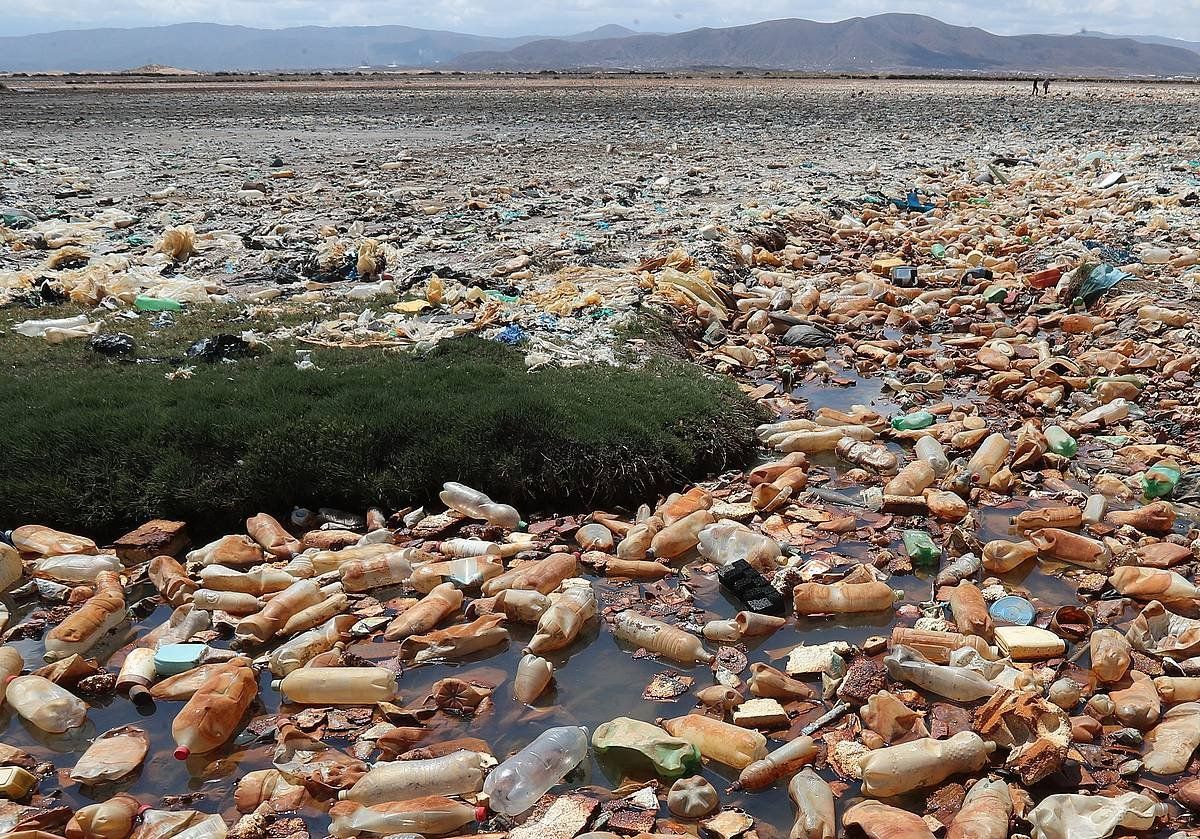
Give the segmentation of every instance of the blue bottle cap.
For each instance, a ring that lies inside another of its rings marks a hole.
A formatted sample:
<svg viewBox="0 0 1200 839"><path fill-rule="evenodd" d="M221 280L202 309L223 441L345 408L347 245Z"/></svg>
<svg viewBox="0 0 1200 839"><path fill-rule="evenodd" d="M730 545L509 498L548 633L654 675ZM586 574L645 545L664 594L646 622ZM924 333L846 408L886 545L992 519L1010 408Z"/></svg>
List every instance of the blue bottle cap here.
<svg viewBox="0 0 1200 839"><path fill-rule="evenodd" d="M989 611L992 617L1010 624L1025 626L1032 624L1036 616L1036 611L1032 604L1024 598L1014 595L1009 595L999 599L990 607Z"/></svg>

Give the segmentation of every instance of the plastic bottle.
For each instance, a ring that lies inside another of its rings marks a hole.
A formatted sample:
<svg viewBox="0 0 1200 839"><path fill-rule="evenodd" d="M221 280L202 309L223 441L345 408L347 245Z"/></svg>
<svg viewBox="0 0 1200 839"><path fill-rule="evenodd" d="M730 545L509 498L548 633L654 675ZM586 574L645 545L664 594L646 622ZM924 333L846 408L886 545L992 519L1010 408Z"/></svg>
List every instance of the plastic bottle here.
<svg viewBox="0 0 1200 839"><path fill-rule="evenodd" d="M737 613L733 619L706 622L703 629L703 636L709 640L735 642L745 637L769 635L786 624L786 618L757 613L743 610Z"/></svg>
<svg viewBox="0 0 1200 839"><path fill-rule="evenodd" d="M585 727L566 726L547 730L519 752L503 762L489 774L484 784L484 793L488 796L490 809L498 813L509 816L515 816L525 812L543 795L586 757L588 749L589 733Z"/></svg>
<svg viewBox="0 0 1200 839"><path fill-rule="evenodd" d="M698 545L700 531L715 522L715 518L709 510L703 509L691 513L658 531L652 538L650 548L646 554L647 558L654 559L670 560L681 556Z"/></svg>
<svg viewBox="0 0 1200 839"><path fill-rule="evenodd" d="M39 525L25 525L14 529L10 535L12 544L20 554L42 557L73 554L92 555L98 552L96 543L90 539Z"/></svg>
<svg viewBox="0 0 1200 839"><path fill-rule="evenodd" d="M848 835L863 835L868 839L934 839L934 835L929 826L920 815L873 800L865 800L848 808L843 814L842 821Z"/></svg>
<svg viewBox="0 0 1200 839"><path fill-rule="evenodd" d="M644 616L629 608L617 615L612 630L614 637L657 655L685 665L694 665L698 663L710 663L716 657L705 650L700 639L685 631Z"/></svg>
<svg viewBox="0 0 1200 839"><path fill-rule="evenodd" d="M1005 540L993 540L985 544L982 553L982 566L988 571L994 573L1006 573L1013 570L1038 555L1038 547L1030 541L1012 542Z"/></svg>
<svg viewBox="0 0 1200 839"><path fill-rule="evenodd" d="M699 534L698 551L701 556L719 566L723 566L739 559L744 559L761 573L772 574L777 568L783 553L779 543L770 537L756 532L737 522L730 520L723 520L705 527Z"/></svg>
<svg viewBox="0 0 1200 839"><path fill-rule="evenodd" d="M936 477L944 476L949 470L949 460L940 442L934 437L926 434L918 439L914 448L915 455L930 466Z"/></svg>
<svg viewBox="0 0 1200 839"><path fill-rule="evenodd" d="M480 586L487 581L504 573L504 568L501 557L491 554L460 558L442 562L425 563L415 568L408 582L411 587L425 595L441 584L449 582L465 588Z"/></svg>
<svg viewBox="0 0 1200 839"><path fill-rule="evenodd" d="M132 832L138 815L144 808L136 799L124 793L119 793L100 803L85 806L76 811L68 822L64 832L67 839L126 839Z"/></svg>
<svg viewBox="0 0 1200 839"><path fill-rule="evenodd" d="M1034 545L1041 556L1077 565L1092 570L1106 570L1111 560L1111 552L1105 544L1077 533L1056 528L1045 528L1029 534L1028 541Z"/></svg>
<svg viewBox="0 0 1200 839"><path fill-rule="evenodd" d="M881 581L861 582L840 582L831 584L811 583L798 583L793 590L794 610L799 615L841 614L884 611L893 607L896 595L887 584Z"/></svg>
<svg viewBox="0 0 1200 839"><path fill-rule="evenodd" d="M190 601L192 595L199 587L197 583L189 577L185 568L173 557L164 555L155 558L148 564L148 575L157 590L170 605L176 607Z"/></svg>
<svg viewBox="0 0 1200 839"><path fill-rule="evenodd" d="M810 768L805 768L792 778L788 785L788 793L797 814L788 839L835 839L837 832L834 797L831 789L827 782Z"/></svg>
<svg viewBox="0 0 1200 839"><path fill-rule="evenodd" d="M1078 442L1062 428L1057 425L1052 425L1045 428L1044 432L1048 448L1052 452L1064 457L1073 457L1078 449Z"/></svg>
<svg viewBox="0 0 1200 839"><path fill-rule="evenodd" d="M463 795L476 793L483 788L485 771L495 760L485 753L461 749L436 758L377 763L349 789L339 791L337 798L370 805L430 795Z"/></svg>
<svg viewBox="0 0 1200 839"><path fill-rule="evenodd" d="M514 678L513 687L513 694L517 701L523 704L532 704L545 690L553 679L554 673L553 664L547 660L530 653L523 656L518 664Z"/></svg>
<svg viewBox="0 0 1200 839"><path fill-rule="evenodd" d="M841 440L847 437L862 441L869 441L876 438L876 432L867 426L836 426L829 429L798 431L785 434L778 438L773 438L772 446L778 451L786 453L798 452L812 454L833 451Z"/></svg>
<svg viewBox="0 0 1200 839"><path fill-rule="evenodd" d="M986 659L994 659L997 653L982 636L951 632L900 627L894 627L891 637L891 646L902 646L915 651L932 663L944 665L949 663L951 653L958 649L965 647L973 649Z"/></svg>
<svg viewBox="0 0 1200 839"><path fill-rule="evenodd" d="M119 572L124 569L121 561L114 555L66 554L57 554L39 559L30 564L30 568L35 576L52 579L61 582L73 584L93 584L101 572Z"/></svg>
<svg viewBox="0 0 1200 839"><path fill-rule="evenodd" d="M98 573L96 580L96 593L47 634L45 642L46 661L54 661L76 653L85 653L106 634L126 620L125 589L118 575L110 570Z"/></svg>
<svg viewBox="0 0 1200 839"><path fill-rule="evenodd" d="M8 704L22 717L43 731L60 734L84 724L87 714L88 705L54 682L37 675L14 676L8 679L5 697Z"/></svg>
<svg viewBox="0 0 1200 839"><path fill-rule="evenodd" d="M193 753L205 753L215 750L233 737L246 711L257 696L258 684L254 671L248 666L222 667L200 686L172 722L172 735L177 745L173 755L180 760L185 760Z"/></svg>
<svg viewBox="0 0 1200 839"><path fill-rule="evenodd" d="M303 667L293 671L283 678L272 682L272 687L283 694L286 701L293 704L332 705L364 705L395 700L397 693L396 676L392 671L378 667Z"/></svg>
<svg viewBox="0 0 1200 839"><path fill-rule="evenodd" d="M1145 769L1157 775L1173 775L1185 771L1195 750L1200 744L1200 703L1188 702L1169 709L1158 724L1145 738L1150 750L1143 760Z"/></svg>
<svg viewBox="0 0 1200 839"><path fill-rule="evenodd" d="M21 653L13 647L5 645L0 648L0 702L4 701L7 684L10 679L18 676L24 668L24 662Z"/></svg>
<svg viewBox="0 0 1200 839"><path fill-rule="evenodd" d="M603 567L603 574L609 578L625 578L635 580L659 580L674 573L670 567L659 562L615 559L605 560Z"/></svg>
<svg viewBox="0 0 1200 839"><path fill-rule="evenodd" d="M1180 465L1174 459L1164 459L1159 461L1143 475L1143 489L1145 497L1151 499L1156 498L1169 497L1173 492L1182 472Z"/></svg>
<svg viewBox="0 0 1200 839"><path fill-rule="evenodd" d="M254 595L240 592L199 589L193 593L192 601L197 608L212 611L222 611L235 616L247 616L258 612L264 607L264 602Z"/></svg>
<svg viewBox="0 0 1200 839"><path fill-rule="evenodd" d="M189 564L205 566L210 565L241 566L252 565L263 561L264 553L261 547L247 536L230 534L220 538L188 553L185 558Z"/></svg>
<svg viewBox="0 0 1200 839"><path fill-rule="evenodd" d="M760 484L754 487L751 496L751 502L755 509L761 511L773 510L802 491L807 487L808 478L806 470L801 468L794 468L786 472L771 483Z"/></svg>
<svg viewBox="0 0 1200 839"><path fill-rule="evenodd" d="M969 668L934 664L915 651L895 644L884 658L887 673L891 678L904 681L948 699L959 702L970 702L989 697L998 690L998 686L990 682L978 672Z"/></svg>
<svg viewBox="0 0 1200 839"><path fill-rule="evenodd" d="M281 559L290 559L301 551L300 542L290 535L278 520L266 513L260 513L246 520L246 526L247 534L271 556Z"/></svg>
<svg viewBox="0 0 1200 839"><path fill-rule="evenodd" d="M1017 531L1022 533L1049 527L1066 528L1076 528L1082 524L1082 510L1077 507L1049 507L1040 509L1024 510L1013 518L1012 522Z"/></svg>
<svg viewBox="0 0 1200 839"><path fill-rule="evenodd" d="M1013 804L1009 787L1003 780L982 778L971 787L947 830L946 839L1007 839L1013 808Z"/></svg>
<svg viewBox="0 0 1200 839"><path fill-rule="evenodd" d="M628 561L640 561L645 559L654 537L664 525L661 519L656 516L652 516L631 528L626 535L617 545L616 552L618 559Z"/></svg>
<svg viewBox="0 0 1200 839"><path fill-rule="evenodd" d="M497 503L484 493L457 482L445 482L439 496L440 500L449 508L467 517L484 521L491 525L511 530L518 529L523 526L520 515L516 509L510 505Z"/></svg>
<svg viewBox="0 0 1200 839"><path fill-rule="evenodd" d="M987 485L1003 465L1009 452L1010 445L1008 440L1001 433L993 433L986 438L967 463L966 471L972 483Z"/></svg>
<svg viewBox="0 0 1200 839"><path fill-rule="evenodd" d="M355 615L337 615L319 626L294 637L285 642L272 651L268 659L268 668L274 676L283 677L306 664L317 656L332 649L338 642L344 639L356 620Z"/></svg>
<svg viewBox="0 0 1200 839"><path fill-rule="evenodd" d="M1102 494L1097 493L1089 495L1084 505L1081 517L1082 522L1090 524L1094 524L1100 522L1104 517L1107 507L1107 498Z"/></svg>
<svg viewBox="0 0 1200 839"><path fill-rule="evenodd" d="M750 470L747 474L748 486L755 487L761 484L772 483L786 473L795 468L807 469L809 459L803 452L793 452L778 460L762 464Z"/></svg>
<svg viewBox="0 0 1200 839"><path fill-rule="evenodd" d="M993 637L994 625L986 602L980 589L969 581L963 580L950 592L949 603L954 621L959 631L967 635L976 635L989 640Z"/></svg>
<svg viewBox="0 0 1200 839"><path fill-rule="evenodd" d="M267 603L261 611L240 621L234 631L238 639L246 643L265 643L276 635L293 615L312 605L323 602L326 598L320 587L311 580L299 580L288 588L274 595Z"/></svg>
<svg viewBox="0 0 1200 839"><path fill-rule="evenodd" d="M1191 604L1200 598L1200 588L1178 573L1164 569L1154 569L1131 566L1120 566L1109 577L1110 584L1121 594L1143 602L1156 600L1169 605L1173 603L1184 603Z"/></svg>
<svg viewBox="0 0 1200 839"><path fill-rule="evenodd" d="M918 411L911 413L895 417L891 421L891 427L896 430L900 431L921 430L929 427L936 422L936 416L928 411Z"/></svg>
<svg viewBox="0 0 1200 839"><path fill-rule="evenodd" d="M813 696L814 690L803 682L792 678L763 662L756 662L750 665L751 675L749 682L750 694L756 697L774 698L785 701L792 701L798 699L808 699Z"/></svg>
<svg viewBox="0 0 1200 839"><path fill-rule="evenodd" d="M485 808L471 806L462 802L439 796L429 796L420 798L382 803L371 807L355 802L339 802L330 809L330 835L339 839L365 834L369 835L403 837L447 834L458 830L475 820L481 820L486 814Z"/></svg>
<svg viewBox="0 0 1200 839"><path fill-rule="evenodd" d="M474 600L469 607L469 614L477 614L476 609L483 603L490 601L492 611L504 614L506 618L512 621L536 624L550 607L552 603L551 598L536 591L527 591L507 590L501 592L494 598Z"/></svg>
<svg viewBox="0 0 1200 839"><path fill-rule="evenodd" d="M149 689L156 677L155 658L155 651L147 648L136 648L129 651L122 665L116 680L116 689L136 704L147 705L154 701Z"/></svg>
<svg viewBox="0 0 1200 839"><path fill-rule="evenodd" d="M936 476L932 467L923 460L918 459L910 462L900 469L898 473L886 483L883 490L886 495L915 496L922 494L924 490L932 484Z"/></svg>
<svg viewBox="0 0 1200 839"><path fill-rule="evenodd" d="M753 762L744 768L739 775L735 788L751 791L765 789L782 778L790 777L806 765L814 761L817 754L817 746L810 736L797 737L771 752L764 758Z"/></svg>
<svg viewBox="0 0 1200 839"><path fill-rule="evenodd" d="M1109 695L1114 705L1114 713L1123 725L1141 730L1147 730L1155 723L1161 712L1161 701L1150 676L1136 670L1129 673L1133 683L1125 689L1110 691Z"/></svg>
<svg viewBox="0 0 1200 839"><path fill-rule="evenodd" d="M1105 426L1119 422L1129 416L1129 401L1119 398L1107 404L1101 405L1077 417L1076 422L1082 426L1100 425Z"/></svg>
<svg viewBox="0 0 1200 839"><path fill-rule="evenodd" d="M362 592L377 588L397 585L409 579L413 570L408 558L401 552L393 552L367 559L350 561L341 565L341 582L347 592Z"/></svg>
<svg viewBox="0 0 1200 839"><path fill-rule="evenodd" d="M668 527L696 512L709 509L712 505L713 501L711 493L703 487L694 487L685 493L671 493L658 508L655 513L663 522Z"/></svg>
<svg viewBox="0 0 1200 839"><path fill-rule="evenodd" d="M1107 516L1107 521L1114 524L1131 526L1145 533L1164 534L1170 533L1174 526L1177 515L1171 503L1159 500L1135 509L1126 511L1113 511Z"/></svg>
<svg viewBox="0 0 1200 839"><path fill-rule="evenodd" d="M1180 677L1162 676L1154 679L1155 687L1164 703L1168 704L1200 701L1200 677Z"/></svg>
<svg viewBox="0 0 1200 839"><path fill-rule="evenodd" d="M928 533L923 530L903 530L902 539L906 553L916 566L923 567L934 565L940 560L941 552Z"/></svg>
<svg viewBox="0 0 1200 839"><path fill-rule="evenodd" d="M573 554L556 551L543 559L525 562L501 574L486 581L482 586L482 593L486 596L492 596L506 589L535 590L548 594L556 590L564 580L576 576L578 572L577 561Z"/></svg>
<svg viewBox="0 0 1200 839"><path fill-rule="evenodd" d="M834 447L835 454L843 460L854 465L871 470L880 474L891 474L897 470L898 460L895 454L882 447L850 437L842 437Z"/></svg>
<svg viewBox="0 0 1200 839"><path fill-rule="evenodd" d="M672 735L686 740L694 745L704 757L740 770L767 756L767 740L759 732L737 726L709 717L696 714L660 721L660 725Z"/></svg>
<svg viewBox="0 0 1200 839"><path fill-rule="evenodd" d="M481 616L467 624L455 624L443 629L419 635L411 635L403 641L400 649L403 656L419 663L440 658L455 659L507 642L510 638L507 628L501 625L504 619L503 615L495 613Z"/></svg>
<svg viewBox="0 0 1200 839"><path fill-rule="evenodd" d="M500 543L472 538L455 538L440 542L438 546L438 552L447 557L458 558L491 554L503 557L511 557L527 547L519 542Z"/></svg>
<svg viewBox="0 0 1200 839"><path fill-rule="evenodd" d="M416 604L394 618L384 632L385 639L391 641L400 640L430 631L447 616L460 608L463 602L463 594L451 583L442 583L434 588Z"/></svg>
<svg viewBox="0 0 1200 839"><path fill-rule="evenodd" d="M539 655L566 647L573 642L586 623L597 614L597 603L594 591L590 583L570 587L553 599L550 605L538 620L537 628L524 652L532 652Z"/></svg>
<svg viewBox="0 0 1200 839"><path fill-rule="evenodd" d="M880 798L890 797L937 784L954 774L977 772L987 764L991 752L995 750L995 743L983 740L978 734L970 731L961 731L944 740L925 738L868 752L860 761L859 765L862 775L862 791L864 795Z"/></svg>

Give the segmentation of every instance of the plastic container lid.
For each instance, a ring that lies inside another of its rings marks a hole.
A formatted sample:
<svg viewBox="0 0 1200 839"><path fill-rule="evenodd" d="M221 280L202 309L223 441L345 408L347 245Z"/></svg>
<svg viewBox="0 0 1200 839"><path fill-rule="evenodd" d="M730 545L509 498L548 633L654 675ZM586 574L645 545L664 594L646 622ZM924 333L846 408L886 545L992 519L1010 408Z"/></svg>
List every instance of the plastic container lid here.
<svg viewBox="0 0 1200 839"><path fill-rule="evenodd" d="M1014 595L1008 595L998 600L990 606L989 612L993 618L1015 625L1026 626L1031 625L1036 616L1036 611L1032 604L1024 598Z"/></svg>
<svg viewBox="0 0 1200 839"><path fill-rule="evenodd" d="M179 674L195 667L209 648L203 644L169 644L163 646L156 651L154 658L156 672L160 676L167 676Z"/></svg>

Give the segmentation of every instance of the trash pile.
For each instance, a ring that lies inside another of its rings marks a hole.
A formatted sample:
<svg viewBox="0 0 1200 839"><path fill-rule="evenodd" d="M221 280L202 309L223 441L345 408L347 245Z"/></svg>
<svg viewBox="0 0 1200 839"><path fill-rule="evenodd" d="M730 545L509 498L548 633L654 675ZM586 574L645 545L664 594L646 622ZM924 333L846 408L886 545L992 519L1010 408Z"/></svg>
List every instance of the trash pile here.
<svg viewBox="0 0 1200 839"><path fill-rule="evenodd" d="M698 364L734 378L774 416L759 429L764 460L628 510L527 512L451 480L431 509L260 512L238 533L189 535L186 522L151 520L107 546L35 523L17 523L0 544L5 633L0 659L11 720L0 739L4 830L25 839L164 839L425 835L757 837L907 839L1088 839L1194 835L1200 812L1200 427L1194 286L1200 261L1186 193L1118 170L1113 156L1062 154L1041 159L996 154L968 171L926 170L910 191L754 211L661 244L622 266L568 264L535 271L530 253L505 256L486 281L452 268L387 276L403 253L359 230L322 237L311 264L326 277L256 289L243 301L320 305L334 294L398 302L297 327L296 338L320 346L422 346L469 331L526 347L529 366L615 359L603 337L646 305L672 316ZM64 266L49 294L83 295L107 313L149 299L181 301L142 272L205 252L204 234L180 230L102 282ZM19 325L19 333L55 341L101 335L101 319ZM95 245L94 230L46 230L22 216L19 227L76 249ZM39 268L10 289L46 289ZM221 290L173 275L191 294Z"/></svg>

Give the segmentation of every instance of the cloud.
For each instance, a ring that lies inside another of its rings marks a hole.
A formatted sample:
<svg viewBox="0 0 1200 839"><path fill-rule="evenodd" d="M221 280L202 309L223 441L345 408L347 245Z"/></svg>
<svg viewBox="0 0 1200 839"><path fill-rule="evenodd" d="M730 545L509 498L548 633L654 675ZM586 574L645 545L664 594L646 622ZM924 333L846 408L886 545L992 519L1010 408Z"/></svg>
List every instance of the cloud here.
<svg viewBox="0 0 1200 839"><path fill-rule="evenodd" d="M732 26L787 16L831 20L895 11L926 14L956 25L975 25L1000 34L1039 32L1070 33L1082 28L1127 34L1159 34L1200 41L1200 18L1194 0L1144 0L1138 4L1122 0L975 0L846 0L835 5L814 0L539 0L518 3L511 0L219 0L107 0L102 4L89 0L4 0L5 14L0 19L0 35L97 26L137 26L199 21L264 27L396 24L498 35L535 34L565 34L615 22L642 31L678 31L704 26Z"/></svg>

